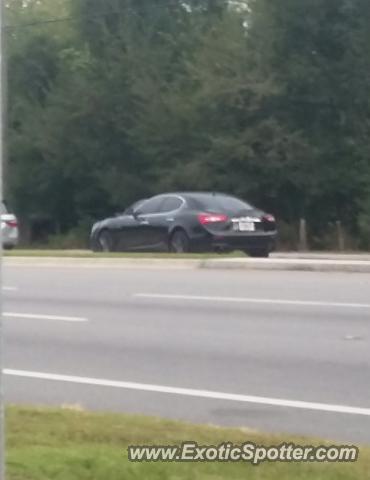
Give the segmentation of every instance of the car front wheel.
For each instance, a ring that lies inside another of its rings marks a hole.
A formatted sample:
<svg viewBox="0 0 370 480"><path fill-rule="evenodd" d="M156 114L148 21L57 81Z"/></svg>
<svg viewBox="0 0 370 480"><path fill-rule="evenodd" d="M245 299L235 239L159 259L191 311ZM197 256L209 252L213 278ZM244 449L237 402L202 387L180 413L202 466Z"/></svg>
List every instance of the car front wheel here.
<svg viewBox="0 0 370 480"><path fill-rule="evenodd" d="M176 230L171 237L169 247L170 252L175 253L185 253L189 252L189 239L185 231L181 230Z"/></svg>
<svg viewBox="0 0 370 480"><path fill-rule="evenodd" d="M99 234L98 241L100 251L105 252L109 252L113 251L113 242L112 237L109 231L108 230L104 230Z"/></svg>

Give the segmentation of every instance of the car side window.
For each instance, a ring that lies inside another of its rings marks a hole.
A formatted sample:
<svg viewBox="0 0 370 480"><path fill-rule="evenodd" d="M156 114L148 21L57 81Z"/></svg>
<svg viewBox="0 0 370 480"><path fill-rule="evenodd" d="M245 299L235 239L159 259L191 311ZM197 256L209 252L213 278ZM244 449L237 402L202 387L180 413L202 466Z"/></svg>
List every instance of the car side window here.
<svg viewBox="0 0 370 480"><path fill-rule="evenodd" d="M153 197L155 198L150 199L142 204L143 205L140 205L138 209L136 209L139 213L143 215L150 214L159 213L161 210L161 205L163 202L163 197Z"/></svg>
<svg viewBox="0 0 370 480"><path fill-rule="evenodd" d="M166 213L166 212L170 212L176 210L181 207L183 203L181 199L177 197L166 197L161 207L161 212Z"/></svg>

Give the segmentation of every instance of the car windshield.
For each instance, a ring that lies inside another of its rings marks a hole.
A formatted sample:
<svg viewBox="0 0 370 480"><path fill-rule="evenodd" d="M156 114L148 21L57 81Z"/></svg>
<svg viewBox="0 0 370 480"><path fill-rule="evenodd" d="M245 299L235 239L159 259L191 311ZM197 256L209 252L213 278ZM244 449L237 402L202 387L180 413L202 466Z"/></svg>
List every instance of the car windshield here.
<svg viewBox="0 0 370 480"><path fill-rule="evenodd" d="M136 202L124 210L124 214L128 215L132 215L134 211L138 209L145 201L145 199L143 199Z"/></svg>
<svg viewBox="0 0 370 480"><path fill-rule="evenodd" d="M192 198L194 205L199 209L207 211L234 211L249 210L253 208L250 204L235 197L224 195L201 195Z"/></svg>

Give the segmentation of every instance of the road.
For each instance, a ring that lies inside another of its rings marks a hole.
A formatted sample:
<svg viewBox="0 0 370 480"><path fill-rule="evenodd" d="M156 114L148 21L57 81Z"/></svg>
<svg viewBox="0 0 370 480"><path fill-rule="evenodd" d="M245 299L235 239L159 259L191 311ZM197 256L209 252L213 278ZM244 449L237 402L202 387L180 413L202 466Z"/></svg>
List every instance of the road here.
<svg viewBox="0 0 370 480"><path fill-rule="evenodd" d="M11 403L59 405L78 405L88 409L146 414L195 422L244 427L268 432L309 435L327 439L370 444L370 275L364 274L289 272L113 268L109 267L14 265L8 262L4 271L6 400Z"/></svg>

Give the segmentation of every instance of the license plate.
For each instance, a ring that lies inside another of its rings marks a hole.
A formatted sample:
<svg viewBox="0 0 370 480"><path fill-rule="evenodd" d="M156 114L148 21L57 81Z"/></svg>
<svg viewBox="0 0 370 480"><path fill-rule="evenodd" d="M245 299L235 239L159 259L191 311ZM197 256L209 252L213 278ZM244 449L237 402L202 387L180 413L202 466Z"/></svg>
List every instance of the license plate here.
<svg viewBox="0 0 370 480"><path fill-rule="evenodd" d="M239 225L238 223L239 229L241 231L245 231L250 232L255 231L255 226L254 222L243 221L239 221Z"/></svg>

